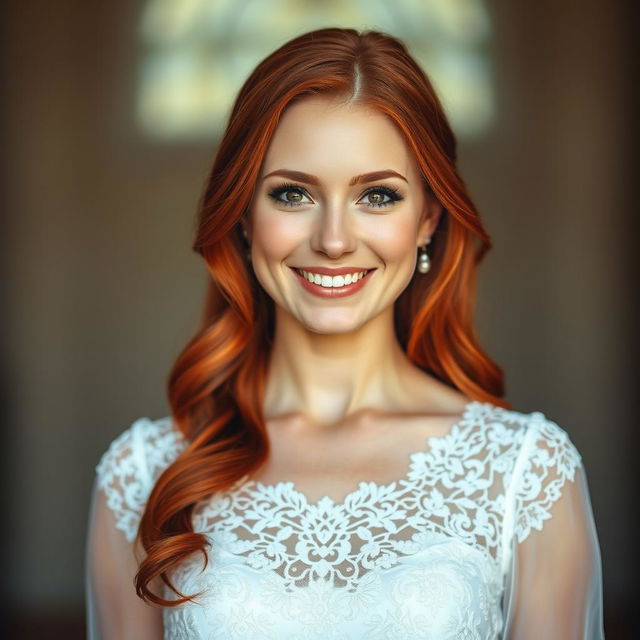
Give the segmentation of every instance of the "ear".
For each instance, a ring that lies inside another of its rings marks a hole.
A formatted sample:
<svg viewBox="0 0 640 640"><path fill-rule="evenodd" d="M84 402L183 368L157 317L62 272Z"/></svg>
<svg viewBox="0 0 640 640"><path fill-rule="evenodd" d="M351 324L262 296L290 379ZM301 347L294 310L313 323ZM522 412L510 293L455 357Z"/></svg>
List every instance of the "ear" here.
<svg viewBox="0 0 640 640"><path fill-rule="evenodd" d="M439 201L433 195L429 194L425 197L425 202L418 228L417 241L417 247L423 246L432 236L438 224L443 208Z"/></svg>

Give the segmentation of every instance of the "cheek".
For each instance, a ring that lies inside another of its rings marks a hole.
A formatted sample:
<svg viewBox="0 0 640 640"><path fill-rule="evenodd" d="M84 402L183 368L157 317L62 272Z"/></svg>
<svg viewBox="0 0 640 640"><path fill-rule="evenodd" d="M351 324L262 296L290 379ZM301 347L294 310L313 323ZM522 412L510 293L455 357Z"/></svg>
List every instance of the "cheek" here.
<svg viewBox="0 0 640 640"><path fill-rule="evenodd" d="M267 209L258 208L253 211L252 243L253 251L264 255L268 258L284 258L291 252L300 241L301 235L305 232L301 227L300 223L280 212L274 212Z"/></svg>
<svg viewBox="0 0 640 640"><path fill-rule="evenodd" d="M379 220L377 225L371 229L370 237L380 258L389 264L403 262L408 262L413 259L413 253L416 249L415 241L416 235L416 228L415 221L408 216L389 216Z"/></svg>

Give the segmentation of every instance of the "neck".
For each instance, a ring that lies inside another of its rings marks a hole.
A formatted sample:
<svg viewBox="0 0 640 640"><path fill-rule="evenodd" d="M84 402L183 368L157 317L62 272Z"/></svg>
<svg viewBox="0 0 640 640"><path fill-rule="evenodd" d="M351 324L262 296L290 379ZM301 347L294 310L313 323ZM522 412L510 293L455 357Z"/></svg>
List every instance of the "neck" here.
<svg viewBox="0 0 640 640"><path fill-rule="evenodd" d="M291 414L300 415L319 425L334 424L358 412L369 410L388 411L411 401L410 381L414 383L419 377L424 385L424 374L409 361L396 339L393 323L393 306L353 332L337 334L320 334L309 331L294 318L276 307L276 327L269 368L265 402L265 418L269 419Z"/></svg>

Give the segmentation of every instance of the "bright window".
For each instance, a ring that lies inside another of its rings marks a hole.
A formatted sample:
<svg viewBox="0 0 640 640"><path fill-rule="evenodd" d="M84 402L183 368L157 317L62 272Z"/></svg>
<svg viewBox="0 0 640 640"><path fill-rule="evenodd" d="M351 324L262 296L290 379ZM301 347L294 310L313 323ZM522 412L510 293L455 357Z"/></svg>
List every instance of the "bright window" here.
<svg viewBox="0 0 640 640"><path fill-rule="evenodd" d="M256 64L273 50L294 36L313 29L330 26L379 29L402 39L433 81L457 135L461 137L473 137L483 132L491 123L494 113L494 97L487 45L490 34L490 20L482 0L267 0L148 0L141 21L141 60L137 115L140 126L149 136L167 140L216 139L222 131L237 92Z"/></svg>

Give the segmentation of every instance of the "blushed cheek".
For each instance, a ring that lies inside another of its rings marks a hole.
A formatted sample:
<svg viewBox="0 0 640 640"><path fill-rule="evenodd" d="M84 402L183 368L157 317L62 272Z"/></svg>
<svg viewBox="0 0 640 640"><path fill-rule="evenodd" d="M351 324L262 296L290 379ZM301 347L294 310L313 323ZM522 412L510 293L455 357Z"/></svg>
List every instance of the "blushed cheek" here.
<svg viewBox="0 0 640 640"><path fill-rule="evenodd" d="M415 242L417 230L416 221L412 218L403 216L392 219L390 218L372 229L371 235L372 243L375 237L375 249L381 259L389 266L410 261L412 258L412 252L416 251L416 244Z"/></svg>
<svg viewBox="0 0 640 640"><path fill-rule="evenodd" d="M304 231L299 221L295 221L292 217L288 217L286 213L265 209L255 208L253 214L253 239L254 251L263 255L267 261L283 261L294 251L304 237Z"/></svg>

